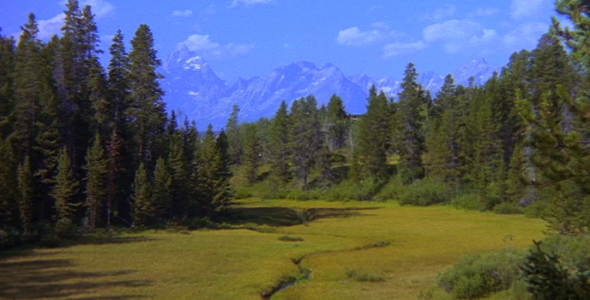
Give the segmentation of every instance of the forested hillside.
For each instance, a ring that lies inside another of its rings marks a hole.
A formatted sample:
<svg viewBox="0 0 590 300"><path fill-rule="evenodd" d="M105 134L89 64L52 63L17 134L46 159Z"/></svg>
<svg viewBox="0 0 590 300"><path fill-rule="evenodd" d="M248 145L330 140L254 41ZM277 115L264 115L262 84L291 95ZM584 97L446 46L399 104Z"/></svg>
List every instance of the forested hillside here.
<svg viewBox="0 0 590 300"><path fill-rule="evenodd" d="M202 137L193 123L166 114L157 69L160 65L149 26L141 24L131 40L131 49L127 53L122 32L117 32L110 47L110 61L107 67L100 65L97 28L90 6L80 8L77 0L68 0L62 34L44 43L38 37L38 24L31 12L19 38L0 36L0 157L0 229L7 235L33 240L52 234L62 237L103 227L162 226L175 222L215 218L234 196L317 198L340 200L397 200L402 204L427 205L445 202L459 207L522 213L523 207L532 207L559 233L572 234L586 231L590 223L588 125L590 110L587 95L589 89L586 2L559 1L558 10L572 17L576 30L563 29L557 22L540 40L536 50L513 53L504 69L482 85L457 86L450 74L438 94L432 95L418 83L418 72L410 62L405 70L401 93L392 98L374 88L367 97L367 112L362 115L349 115L339 95L333 95L328 106L319 107L313 94L289 104L283 102L273 118L250 123L239 122L239 102L234 107L224 132L208 127Z"/></svg>

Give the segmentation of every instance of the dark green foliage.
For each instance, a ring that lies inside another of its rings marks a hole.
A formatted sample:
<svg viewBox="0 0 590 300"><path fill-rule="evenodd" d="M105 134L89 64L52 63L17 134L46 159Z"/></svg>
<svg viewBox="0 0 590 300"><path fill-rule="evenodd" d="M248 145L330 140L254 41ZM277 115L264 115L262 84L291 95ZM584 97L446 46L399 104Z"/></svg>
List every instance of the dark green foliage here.
<svg viewBox="0 0 590 300"><path fill-rule="evenodd" d="M477 299L485 297L495 292L508 289L519 276L519 272L518 263L520 260L519 254L508 251L481 256L479 255L473 255L465 256L437 278L438 285L453 296L454 299Z"/></svg>
<svg viewBox="0 0 590 300"><path fill-rule="evenodd" d="M349 129L349 120L342 99L335 94L332 95L328 104L327 112L324 118L322 129L326 132L326 141L329 151L335 151L345 146Z"/></svg>
<svg viewBox="0 0 590 300"><path fill-rule="evenodd" d="M442 203L448 203L451 199L451 194L447 186L443 183L428 179L415 181L411 184L404 187L402 191L399 192L399 201L400 205L406 205L427 206Z"/></svg>
<svg viewBox="0 0 590 300"><path fill-rule="evenodd" d="M71 163L69 156L65 148L63 148L60 152L58 160L57 175L56 173L55 185L51 193L51 195L55 201L55 206L56 214L55 219L62 222L71 223L73 215L77 207L80 203L73 202L73 197L78 193L79 187L79 183L73 175Z"/></svg>
<svg viewBox="0 0 590 300"><path fill-rule="evenodd" d="M95 229L97 221L100 217L100 211L104 204L103 202L108 193L107 186L108 161L105 155L100 136L97 132L94 143L88 151L86 158L87 162L86 166L87 176L85 179L86 183L86 200L85 205L87 210L88 222L88 229L93 230Z"/></svg>
<svg viewBox="0 0 590 300"><path fill-rule="evenodd" d="M239 133L240 127L238 124L239 106L236 104L234 104L226 125L226 131L228 139L229 147L229 152L231 163L236 165L241 164L241 157L245 151L244 146L240 141L240 135Z"/></svg>
<svg viewBox="0 0 590 300"><path fill-rule="evenodd" d="M132 198L134 202L133 205L133 222L134 226L140 226L138 227L149 225L155 219L157 212L157 208L154 202L153 202L151 185L145 165L141 163L135 175L134 187L134 192Z"/></svg>
<svg viewBox="0 0 590 300"><path fill-rule="evenodd" d="M290 116L291 120L290 141L291 156L295 176L302 184L302 190L308 190L310 181L309 176L316 163L321 151L323 139L320 130L319 118L316 99L312 96L300 99L293 102Z"/></svg>
<svg viewBox="0 0 590 300"><path fill-rule="evenodd" d="M573 271L573 272L563 267L560 263L560 257L555 254L549 254L543 251L540 246L542 242L535 242L535 249L531 250L524 263L521 267L525 280L529 285L527 289L532 295L532 300L581 300L590 298L590 276L588 273L590 266L586 265Z"/></svg>
<svg viewBox="0 0 590 300"><path fill-rule="evenodd" d="M152 201L156 208L156 217L159 221L163 221L167 219L170 214L170 209L172 202L171 192L172 182L172 177L168 169L166 162L163 158L159 158L157 161L154 173L154 178L152 194Z"/></svg>
<svg viewBox="0 0 590 300"><path fill-rule="evenodd" d="M414 65L411 63L406 67L404 79L401 85L403 90L399 93L397 109L395 116L394 134L393 138L394 148L399 155L398 174L404 183L410 183L424 176L424 168L422 160L422 155L425 150L425 137L426 123L429 117L429 112L431 104L428 98L425 94L420 84L417 83L417 73Z"/></svg>
<svg viewBox="0 0 590 300"><path fill-rule="evenodd" d="M127 118L131 120L130 125L134 138L134 142L137 148L136 153L136 157L137 161L142 162L148 166L154 160L153 153L157 148L160 136L165 130L166 119L165 110L165 104L161 99L164 93L160 87L158 80L163 77L156 70L162 64L156 57L153 38L150 28L147 25L141 24L136 32L134 37L131 41L132 49L129 55L129 64L128 81L130 93L130 103L126 112Z"/></svg>
<svg viewBox="0 0 590 300"><path fill-rule="evenodd" d="M512 203L510 203L504 202L506 203L501 203L497 205L493 208L494 213L499 214L523 214L524 212L524 208L520 206L518 206Z"/></svg>
<svg viewBox="0 0 590 300"><path fill-rule="evenodd" d="M19 164L17 173L18 189L19 192L18 203L20 214L20 219L22 223L23 233L26 236L32 233L31 232L32 223L34 216L34 199L33 178L30 161L29 157L27 156L22 164Z"/></svg>
<svg viewBox="0 0 590 300"><path fill-rule="evenodd" d="M3 226L10 225L15 225L15 221L19 220L19 213L18 213L20 193L18 188L19 182L15 175L17 172L17 164L14 157L11 145L0 138L0 161L3 161L0 165L0 191L3 191L0 194L0 224Z"/></svg>
<svg viewBox="0 0 590 300"><path fill-rule="evenodd" d="M387 155L391 142L391 124L392 110L386 95L382 92L378 94L373 85L370 93L367 108L367 113L361 117L358 123L358 139L354 142L353 163L351 170L353 177L368 176L380 179L384 179L388 176Z"/></svg>
<svg viewBox="0 0 590 300"><path fill-rule="evenodd" d="M290 155L289 142L289 132L290 130L289 117L286 104L283 100L270 126L269 137L269 152L271 168L273 175L283 184L289 181L290 177L290 172L288 163L288 159Z"/></svg>
<svg viewBox="0 0 590 300"><path fill-rule="evenodd" d="M242 126L244 133L244 140L243 157L242 161L246 172L246 178L249 185L253 184L257 181L258 169L261 164L261 160L262 150L260 146L260 139L258 134L256 124L245 124Z"/></svg>

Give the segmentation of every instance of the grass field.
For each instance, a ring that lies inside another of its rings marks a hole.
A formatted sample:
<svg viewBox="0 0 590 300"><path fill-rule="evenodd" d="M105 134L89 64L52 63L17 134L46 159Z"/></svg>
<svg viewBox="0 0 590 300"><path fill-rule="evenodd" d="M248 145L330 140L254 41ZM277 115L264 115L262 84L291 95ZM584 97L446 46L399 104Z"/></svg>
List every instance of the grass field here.
<svg viewBox="0 0 590 300"><path fill-rule="evenodd" d="M420 293L434 286L437 272L442 271L463 255L496 251L508 247L523 248L530 245L532 239L541 239L544 226L542 220L513 216L455 210L449 207L400 207L393 203L301 201L248 199L238 202L233 209L234 219L229 222L235 229L182 232L152 231L101 239L85 239L71 246L53 249L41 249L5 254L0 260L0 299L213 299L218 300L261 299L261 293L269 291L284 278L300 278L299 283L277 292L271 299L293 300L298 299L417 299ZM434 299L445 299L443 292L437 292ZM305 279L301 272L310 274Z"/></svg>

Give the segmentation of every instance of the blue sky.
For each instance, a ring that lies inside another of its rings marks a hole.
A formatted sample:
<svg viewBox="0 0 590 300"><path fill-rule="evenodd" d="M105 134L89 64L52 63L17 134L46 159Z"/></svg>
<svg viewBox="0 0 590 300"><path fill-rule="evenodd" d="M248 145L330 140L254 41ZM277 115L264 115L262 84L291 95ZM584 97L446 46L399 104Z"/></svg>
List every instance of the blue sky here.
<svg viewBox="0 0 590 300"><path fill-rule="evenodd" d="M550 0L410 1L374 0L363 1L343 0L336 1L310 0L176 0L172 1L132 0L80 0L81 5L90 4L96 16L103 49L107 49L116 30L121 29L128 43L140 23L148 24L153 31L159 58L163 60L182 43L199 52L210 64L220 77L229 81L268 73L271 69L300 60L310 61L319 66L329 63L337 65L348 75L360 73L375 77L402 77L407 62L414 62L419 72L433 71L445 75L473 59L484 58L492 65L501 66L506 64L511 53L524 49L533 49L541 35L547 30L554 12L554 0ZM25 23L29 12L35 12L41 29L41 38L46 39L58 32L63 22L64 0L0 0L0 25L3 35L19 35L19 26Z"/></svg>

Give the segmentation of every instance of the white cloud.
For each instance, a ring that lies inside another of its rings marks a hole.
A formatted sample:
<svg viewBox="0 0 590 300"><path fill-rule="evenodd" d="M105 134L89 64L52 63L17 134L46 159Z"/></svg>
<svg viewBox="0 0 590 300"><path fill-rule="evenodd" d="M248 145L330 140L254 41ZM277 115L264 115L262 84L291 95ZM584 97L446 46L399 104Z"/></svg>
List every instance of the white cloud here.
<svg viewBox="0 0 590 300"><path fill-rule="evenodd" d="M478 9L470 15L474 16L483 17L487 16L491 16L496 15L499 11L498 9L494 8L478 8Z"/></svg>
<svg viewBox="0 0 590 300"><path fill-rule="evenodd" d="M337 42L342 45L349 46L363 46L384 40L388 38L393 37L400 36L401 34L395 30L391 30L387 24L383 22L376 22L371 25L371 29L363 31L357 27L353 27L339 31L337 38Z"/></svg>
<svg viewBox="0 0 590 300"><path fill-rule="evenodd" d="M445 8L437 9L434 11L430 13L426 14L422 17L422 20L429 20L437 22L439 22L443 20L454 16L457 10L455 6L450 5Z"/></svg>
<svg viewBox="0 0 590 300"><path fill-rule="evenodd" d="M64 22L65 18L65 14L61 13L48 20L38 20L39 34L39 39L49 39L53 35L57 35L61 33L61 27L63 27ZM85 0L80 3L80 10L87 5L91 5L91 12L95 15L95 19L99 19L104 17L111 13L114 9L114 6L108 2L103 0Z"/></svg>
<svg viewBox="0 0 590 300"><path fill-rule="evenodd" d="M519 25L516 29L512 31L503 37L503 41L506 46L512 48L532 48L536 46L538 42L542 35L548 31L549 25L541 22L533 22Z"/></svg>
<svg viewBox="0 0 590 300"><path fill-rule="evenodd" d="M176 10L172 12L172 16L175 17L186 17L191 16L193 12L191 11L193 10Z"/></svg>
<svg viewBox="0 0 590 300"><path fill-rule="evenodd" d="M186 45L190 50L199 52L210 55L214 58L224 58L246 54L252 51L254 47L252 44L237 44L231 43L224 45L220 45L219 43L215 42L210 39L209 35L203 35L195 34L190 36L183 42L178 44L179 48L182 45Z"/></svg>
<svg viewBox="0 0 590 300"><path fill-rule="evenodd" d="M521 20L533 18L540 15L545 7L553 5L552 0L512 0L510 7L510 14L513 20Z"/></svg>
<svg viewBox="0 0 590 300"><path fill-rule="evenodd" d="M82 8L86 6L86 5L90 5L92 13L94 13L98 19L99 19L109 14L114 10L114 6L108 2L103 0L86 0L81 2L80 8Z"/></svg>
<svg viewBox="0 0 590 300"><path fill-rule="evenodd" d="M451 20L444 22L431 25L427 27L423 30L423 34L424 40L428 43L435 43L440 42L444 43L444 48L447 53L457 53L467 48L477 46L484 46L496 38L497 34L495 30L491 29L485 29L482 24L471 20Z"/></svg>
<svg viewBox="0 0 590 300"><path fill-rule="evenodd" d="M383 47L383 57L388 58L399 55L403 54L412 53L422 50L428 47L428 45L422 41L411 43L400 43L398 42L387 44Z"/></svg>
<svg viewBox="0 0 590 300"><path fill-rule="evenodd" d="M246 6L250 6L260 4L268 4L272 2L272 0L233 0L232 4L228 7L231 8L236 7L241 5Z"/></svg>
<svg viewBox="0 0 590 300"><path fill-rule="evenodd" d="M39 38L43 40L51 38L51 36L61 33L61 28L64 23L65 14L62 13L48 20L38 20L39 35L38 33Z"/></svg>

